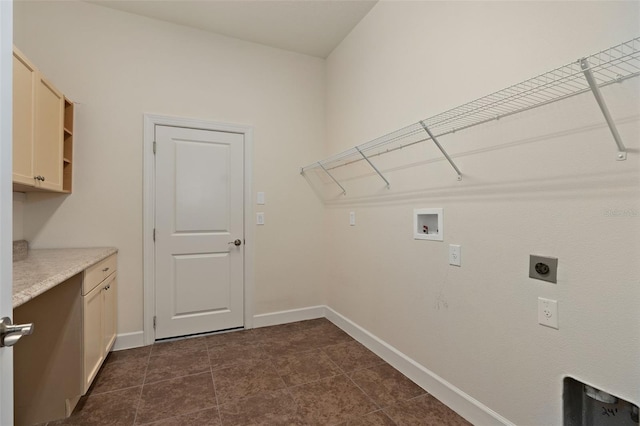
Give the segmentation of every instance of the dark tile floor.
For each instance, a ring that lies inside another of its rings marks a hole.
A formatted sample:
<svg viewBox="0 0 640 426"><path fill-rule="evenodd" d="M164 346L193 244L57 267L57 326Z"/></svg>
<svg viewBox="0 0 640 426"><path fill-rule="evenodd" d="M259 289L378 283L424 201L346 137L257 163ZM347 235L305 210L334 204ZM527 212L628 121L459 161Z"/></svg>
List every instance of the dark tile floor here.
<svg viewBox="0 0 640 426"><path fill-rule="evenodd" d="M87 396L83 397L71 417L48 425L137 425L148 424L168 426L285 425L469 425L462 418L327 320L318 319L271 327L164 342L145 347L111 353L103 366Z"/></svg>

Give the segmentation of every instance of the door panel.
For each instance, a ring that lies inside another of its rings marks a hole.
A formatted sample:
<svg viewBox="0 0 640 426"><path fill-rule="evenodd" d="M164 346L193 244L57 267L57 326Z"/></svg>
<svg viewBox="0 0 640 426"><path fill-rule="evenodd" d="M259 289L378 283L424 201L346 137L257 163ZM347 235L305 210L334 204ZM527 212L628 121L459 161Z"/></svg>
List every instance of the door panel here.
<svg viewBox="0 0 640 426"><path fill-rule="evenodd" d="M83 395L88 390L102 363L103 359L102 339L103 325L103 287L99 284L93 290L83 297L83 339L84 357L83 380Z"/></svg>
<svg viewBox="0 0 640 426"><path fill-rule="evenodd" d="M220 144L186 141L175 141L176 167L176 218L175 232L229 232L229 221L228 202L229 196L228 175L230 170L229 145Z"/></svg>
<svg viewBox="0 0 640 426"><path fill-rule="evenodd" d="M223 283L228 282L230 273L229 269L231 265L228 253L205 253L196 255L179 255L174 257L176 276L173 281L175 297L174 317L206 314L224 310L229 311L230 304L228 285L212 285L211 277L215 277L215 281Z"/></svg>
<svg viewBox="0 0 640 426"><path fill-rule="evenodd" d="M156 126L156 252L155 256L156 298L156 338L165 338L243 326L244 289L243 272L244 247L228 243L244 237L244 137L240 134L164 126Z"/></svg>

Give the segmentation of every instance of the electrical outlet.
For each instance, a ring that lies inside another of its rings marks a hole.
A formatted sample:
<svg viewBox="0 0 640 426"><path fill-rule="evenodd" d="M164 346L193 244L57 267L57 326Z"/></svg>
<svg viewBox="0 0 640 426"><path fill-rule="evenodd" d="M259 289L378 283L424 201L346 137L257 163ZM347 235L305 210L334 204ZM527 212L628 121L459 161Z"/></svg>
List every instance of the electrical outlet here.
<svg viewBox="0 0 640 426"><path fill-rule="evenodd" d="M265 216L264 212L258 212L256 215L256 224L259 225L264 225L265 223Z"/></svg>
<svg viewBox="0 0 640 426"><path fill-rule="evenodd" d="M559 329L558 322L558 305L556 300L554 300L538 297L538 320L539 324L552 328Z"/></svg>
<svg viewBox="0 0 640 426"><path fill-rule="evenodd" d="M461 246L459 245L449 245L449 264L452 265L457 266L461 266Z"/></svg>

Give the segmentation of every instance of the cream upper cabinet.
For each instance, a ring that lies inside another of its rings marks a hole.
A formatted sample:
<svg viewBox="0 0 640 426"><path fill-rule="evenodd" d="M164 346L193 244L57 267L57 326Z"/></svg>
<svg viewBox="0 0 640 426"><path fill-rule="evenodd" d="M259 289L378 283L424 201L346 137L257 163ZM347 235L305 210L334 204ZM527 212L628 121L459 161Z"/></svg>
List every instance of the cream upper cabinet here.
<svg viewBox="0 0 640 426"><path fill-rule="evenodd" d="M14 190L23 191L44 190L61 192L71 186L64 184L63 166L67 160L63 159L65 148L65 137L71 131L65 129L65 96L51 84L20 51L14 48L13 57L13 126L14 130L13 145L13 174Z"/></svg>
<svg viewBox="0 0 640 426"><path fill-rule="evenodd" d="M34 166L36 187L54 191L63 191L63 132L64 110L64 96L49 82L39 73L36 86L35 111Z"/></svg>
<svg viewBox="0 0 640 426"><path fill-rule="evenodd" d="M35 68L27 59L14 49L13 56L13 169L13 183L35 186L33 159L34 141L35 96L37 77L37 72Z"/></svg>

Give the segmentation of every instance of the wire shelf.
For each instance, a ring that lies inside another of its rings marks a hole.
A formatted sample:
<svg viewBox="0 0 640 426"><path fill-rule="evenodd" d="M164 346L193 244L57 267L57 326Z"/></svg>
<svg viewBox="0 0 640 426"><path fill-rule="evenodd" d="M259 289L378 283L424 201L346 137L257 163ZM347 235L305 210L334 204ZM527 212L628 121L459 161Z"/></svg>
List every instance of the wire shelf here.
<svg viewBox="0 0 640 426"><path fill-rule="evenodd" d="M592 90L598 99L598 87L602 87L640 75L640 37L638 37L527 80L410 125L302 168L301 173L316 168L321 167L327 171L367 159L362 153L369 158L377 156L432 139L425 130L429 129L434 137L432 141L436 142L438 137L565 99ZM591 87L586 74L589 70L596 87ZM584 63L589 68L586 72Z"/></svg>

